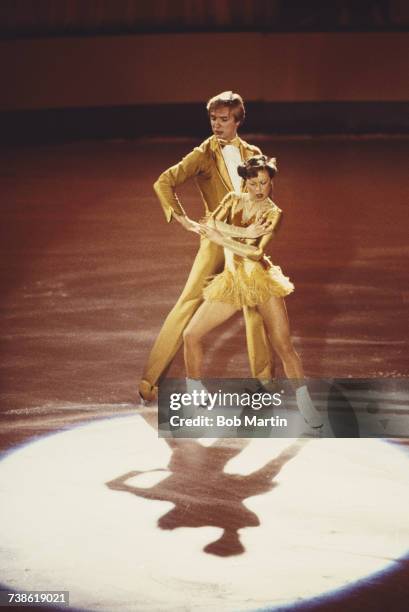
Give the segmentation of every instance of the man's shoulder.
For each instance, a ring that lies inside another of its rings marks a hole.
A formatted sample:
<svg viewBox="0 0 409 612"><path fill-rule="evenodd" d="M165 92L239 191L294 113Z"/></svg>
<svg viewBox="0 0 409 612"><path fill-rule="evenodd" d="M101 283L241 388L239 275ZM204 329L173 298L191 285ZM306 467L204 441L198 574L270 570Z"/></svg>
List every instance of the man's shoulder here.
<svg viewBox="0 0 409 612"><path fill-rule="evenodd" d="M213 157L213 148L212 138L210 137L203 141L203 142L196 146L184 157L183 162L188 163L186 162L198 164L201 166L206 167Z"/></svg>
<svg viewBox="0 0 409 612"><path fill-rule="evenodd" d="M211 136L205 140L199 145L194 148L194 151L201 154L205 155L210 153L215 147L214 142L214 137Z"/></svg>
<svg viewBox="0 0 409 612"><path fill-rule="evenodd" d="M251 153L255 155L257 155L261 154L261 150L256 146L249 143L241 138L240 138L242 146L248 151Z"/></svg>

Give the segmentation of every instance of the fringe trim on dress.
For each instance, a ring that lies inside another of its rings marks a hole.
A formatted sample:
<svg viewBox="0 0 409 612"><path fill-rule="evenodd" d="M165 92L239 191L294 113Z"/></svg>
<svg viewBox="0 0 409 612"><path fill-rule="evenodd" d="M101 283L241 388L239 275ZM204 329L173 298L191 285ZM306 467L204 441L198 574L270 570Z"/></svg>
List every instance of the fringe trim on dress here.
<svg viewBox="0 0 409 612"><path fill-rule="evenodd" d="M243 266L239 266L233 274L230 270L226 269L212 279L203 292L204 300L212 302L222 302L231 304L239 308L246 306L255 306L263 303L269 300L271 296L282 297L286 296L294 291L294 284L282 272L280 266L273 266L266 270L261 265L254 268L250 275L246 274Z"/></svg>

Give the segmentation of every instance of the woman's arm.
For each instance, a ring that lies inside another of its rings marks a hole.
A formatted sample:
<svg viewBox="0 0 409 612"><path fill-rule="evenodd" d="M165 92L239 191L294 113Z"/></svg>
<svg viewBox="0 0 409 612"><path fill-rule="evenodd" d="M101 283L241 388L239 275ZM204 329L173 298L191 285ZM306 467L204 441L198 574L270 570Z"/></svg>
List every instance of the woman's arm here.
<svg viewBox="0 0 409 612"><path fill-rule="evenodd" d="M234 202L236 193L230 192L224 199L221 204L222 205L204 220L206 224L222 233L225 237L238 238L246 238L255 239L267 234L274 229L275 223L272 213L273 213L275 209L279 210L271 201L272 210L267 210L261 215L259 220L247 227L241 227L225 221L227 215L220 216L219 212L221 207L227 202L229 202L231 206Z"/></svg>
<svg viewBox="0 0 409 612"><path fill-rule="evenodd" d="M206 227L206 223L210 223L214 228L214 223L226 219L230 209L234 201L234 192L228 192L216 209L198 222L191 220L183 210L183 219L180 215L177 219L188 231L192 231L204 235L201 230Z"/></svg>
<svg viewBox="0 0 409 612"><path fill-rule="evenodd" d="M208 239L242 257L246 257L254 260L258 260L262 258L266 247L273 235L274 229L276 228L281 215L281 210L275 205L273 210L267 214L267 219L269 222L271 227L269 232L262 236L257 246L255 245L244 244L230 237L224 235L218 229L207 226L207 225L203 227L200 233L208 238Z"/></svg>
<svg viewBox="0 0 409 612"><path fill-rule="evenodd" d="M270 241L273 235L272 231L268 232L270 233L264 235L257 246L245 244L239 242L231 238L224 237L222 241L222 246L228 249L234 253L240 256L248 258L256 261L261 259L263 257L265 248Z"/></svg>
<svg viewBox="0 0 409 612"><path fill-rule="evenodd" d="M230 192L224 197L222 201L216 209L198 222L194 221L187 216L180 202L178 203L183 214L179 214L173 211L173 217L188 231L199 233L202 227L207 226L220 232L227 237L256 239L268 233L272 228L272 224L266 217L267 213L262 216L260 220L245 228L233 225L225 221L232 206L235 201L235 192Z"/></svg>
<svg viewBox="0 0 409 612"><path fill-rule="evenodd" d="M227 237L246 238L250 238L255 239L267 233L271 229L269 221L266 218L266 214L263 214L259 221L245 228L237 226L231 223L226 222L226 219L231 208L237 199L235 192L230 192L225 197L217 208L200 223L205 224L217 230Z"/></svg>
<svg viewBox="0 0 409 612"><path fill-rule="evenodd" d="M249 238L253 239L258 238L270 232L271 230L271 222L264 218L263 218L247 227L241 227L230 224L210 218L207 223L210 227L213 227L220 232L226 237L239 238Z"/></svg>

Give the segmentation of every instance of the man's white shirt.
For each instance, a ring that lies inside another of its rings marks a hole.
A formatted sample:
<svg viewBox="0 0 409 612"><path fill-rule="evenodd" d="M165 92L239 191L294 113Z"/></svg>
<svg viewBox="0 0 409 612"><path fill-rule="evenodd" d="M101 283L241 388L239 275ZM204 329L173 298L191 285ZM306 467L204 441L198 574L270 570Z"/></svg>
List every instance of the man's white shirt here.
<svg viewBox="0 0 409 612"><path fill-rule="evenodd" d="M238 174L237 169L242 162L239 148L237 146L226 144L222 149L222 153L231 181L233 185L234 191L239 193L241 190L241 178Z"/></svg>

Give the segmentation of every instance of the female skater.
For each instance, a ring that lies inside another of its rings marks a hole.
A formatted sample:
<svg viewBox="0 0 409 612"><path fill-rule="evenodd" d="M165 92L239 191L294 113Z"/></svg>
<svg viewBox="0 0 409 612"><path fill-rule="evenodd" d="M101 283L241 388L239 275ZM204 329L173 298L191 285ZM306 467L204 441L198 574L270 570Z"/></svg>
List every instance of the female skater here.
<svg viewBox="0 0 409 612"><path fill-rule="evenodd" d="M224 322L245 306L255 306L261 314L273 348L281 360L286 376L293 380L296 390L297 405L305 421L314 429L324 426L322 417L313 404L304 381L304 373L301 361L292 344L286 307L283 298L292 292L294 287L278 266L274 266L264 252L282 212L269 198L277 169L275 159L269 159L262 154L249 159L238 167L238 173L246 182L247 193L230 192L208 219L197 225L196 230L210 240L224 247L225 259L225 270L213 278L204 291L204 301L197 311L184 331L184 353L188 392L202 387L200 381L202 374L202 340L207 333Z"/></svg>

